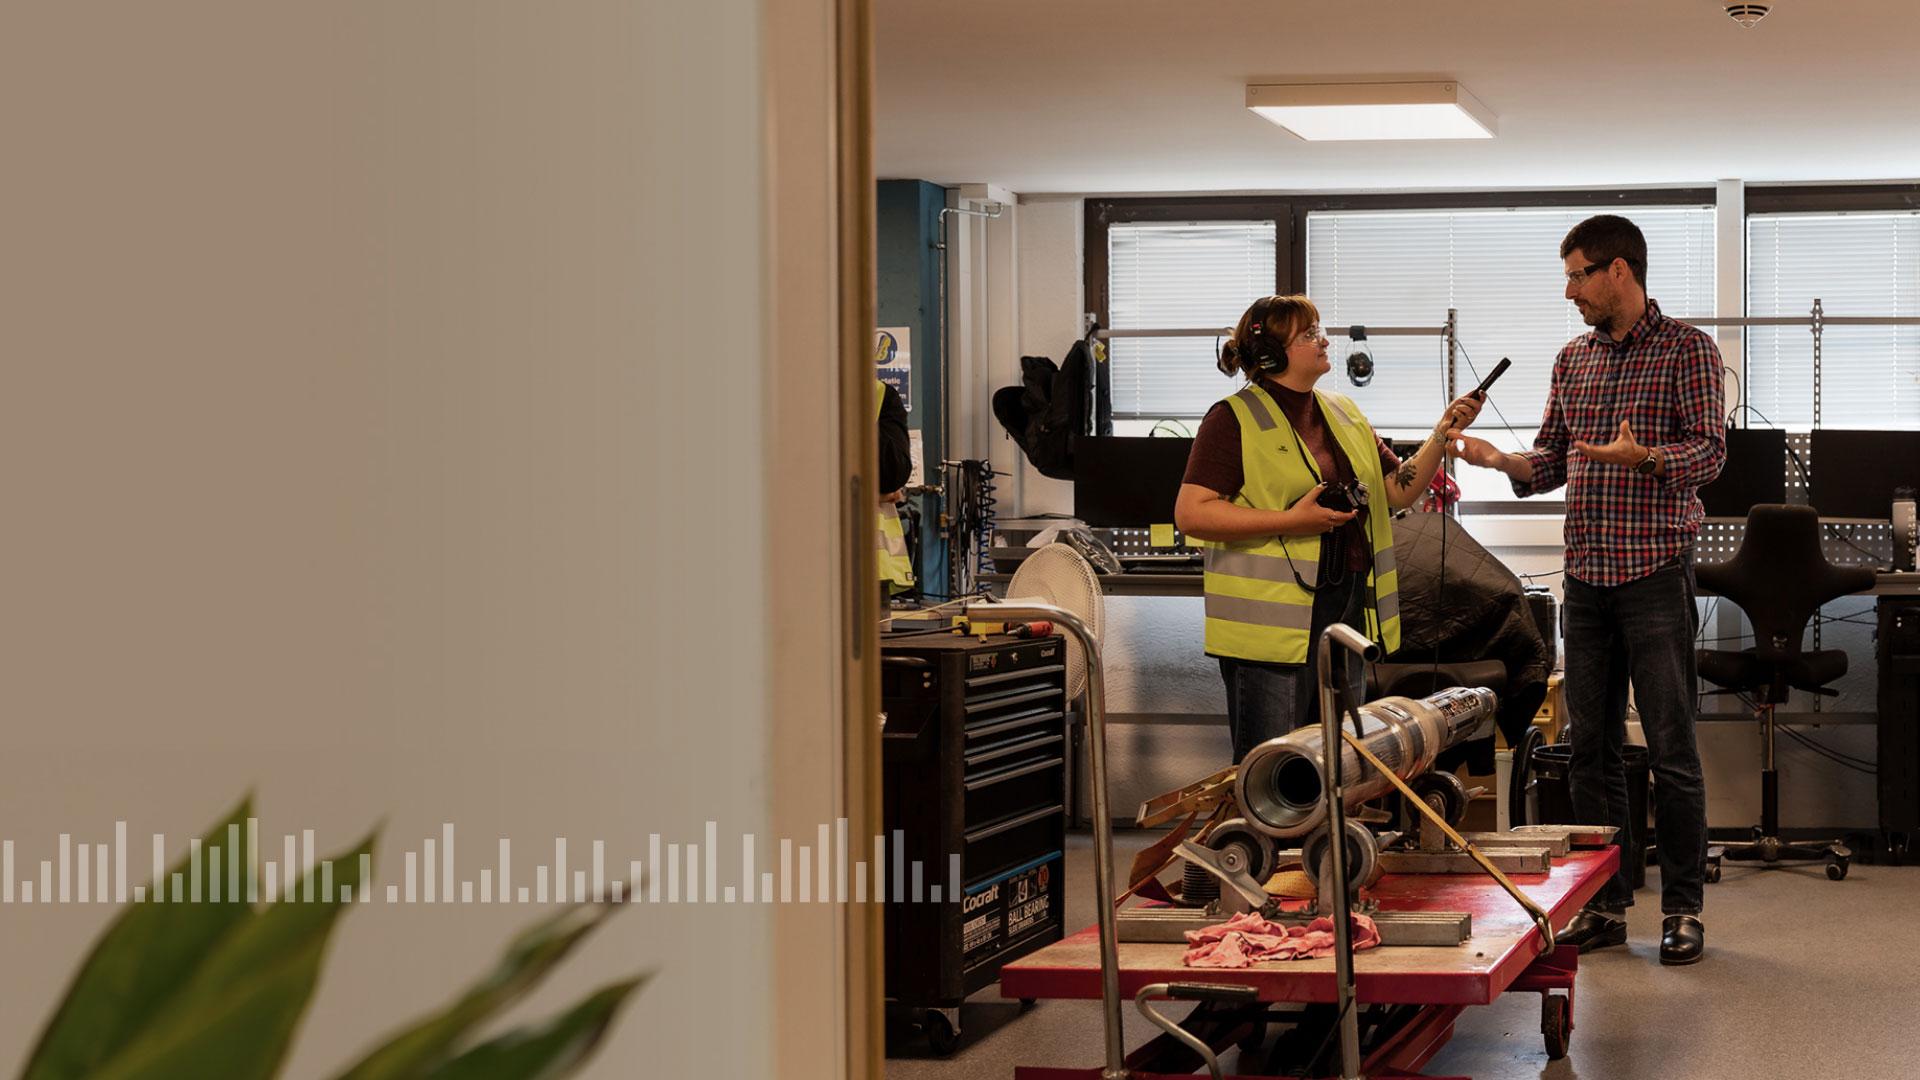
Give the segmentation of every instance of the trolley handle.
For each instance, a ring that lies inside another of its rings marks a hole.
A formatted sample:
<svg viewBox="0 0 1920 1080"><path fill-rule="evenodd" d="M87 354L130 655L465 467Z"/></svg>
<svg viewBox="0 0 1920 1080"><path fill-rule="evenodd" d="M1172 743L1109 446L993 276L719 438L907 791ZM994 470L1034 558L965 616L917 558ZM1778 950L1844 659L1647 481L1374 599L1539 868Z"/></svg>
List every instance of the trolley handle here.
<svg viewBox="0 0 1920 1080"><path fill-rule="evenodd" d="M1235 1004L1251 1003L1258 998L1258 990L1255 986L1242 985L1198 983L1167 983L1165 997L1170 1000L1201 1001Z"/></svg>
<svg viewBox="0 0 1920 1080"><path fill-rule="evenodd" d="M1257 990L1250 986L1198 983L1156 983L1143 986L1135 996L1136 1006L1142 1015L1157 1027L1195 1053L1205 1065L1211 1080L1225 1080L1216 1055L1210 1045L1153 1007L1153 1000L1159 998L1250 1005L1257 1000ZM1128 1074L1109 1070L1103 1076L1123 1076Z"/></svg>

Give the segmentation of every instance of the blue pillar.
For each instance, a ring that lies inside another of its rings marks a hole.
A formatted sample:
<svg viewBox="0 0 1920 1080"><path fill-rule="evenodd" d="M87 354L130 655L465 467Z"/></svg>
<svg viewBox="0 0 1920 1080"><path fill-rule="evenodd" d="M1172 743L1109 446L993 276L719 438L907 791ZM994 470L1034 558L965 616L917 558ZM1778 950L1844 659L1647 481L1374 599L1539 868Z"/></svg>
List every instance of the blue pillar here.
<svg viewBox="0 0 1920 1080"><path fill-rule="evenodd" d="M946 405L942 393L945 359L943 349L945 327L940 292L941 265L945 253L938 248L941 236L940 212L946 205L946 189L922 180L889 180L878 183L877 212L877 319L881 327L907 327L910 331L911 359L909 429L919 434L922 444L922 483L938 483L942 477L938 464L946 454L942 436ZM948 577L948 552L939 528L940 500L923 495L915 500L921 516L921 560L915 571L923 592L944 598Z"/></svg>

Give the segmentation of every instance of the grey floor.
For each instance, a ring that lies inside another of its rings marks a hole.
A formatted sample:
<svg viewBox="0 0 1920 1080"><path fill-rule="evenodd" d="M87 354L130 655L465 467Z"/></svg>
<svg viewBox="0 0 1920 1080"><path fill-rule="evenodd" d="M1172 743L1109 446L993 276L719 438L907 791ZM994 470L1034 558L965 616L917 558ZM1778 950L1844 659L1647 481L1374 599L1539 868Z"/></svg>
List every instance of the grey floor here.
<svg viewBox="0 0 1920 1080"><path fill-rule="evenodd" d="M1920 919L1920 867L1855 865L1845 882L1829 882L1820 865L1765 870L1727 863L1724 878L1707 891L1707 957L1692 968L1662 968L1656 960L1660 920L1657 869L1631 913L1629 946L1584 955L1576 988L1575 1029L1568 1058L1549 1063L1539 1033L1539 995L1515 994L1462 1014L1451 1043L1426 1069L1427 1074L1493 1080L1528 1078L1755 1080L1768 1077L1911 1076L1920 1072L1912 1062L1914 1019L1920 1012ZM1010 1080L1015 1065L1094 1066L1102 1059L1099 1002L1043 1001L1025 1015L990 988L966 1003L961 1047L950 1059L934 1059L913 1039L895 1039L886 1074L892 1080L943 1080L978 1077ZM1069 841L1068 925L1075 930L1093 923L1091 841L1081 834ZM1128 1006L1126 1044L1130 1049L1156 1033ZM1151 835L1121 833L1116 865L1123 868ZM1230 1050L1222 1062L1232 1072L1238 1055Z"/></svg>

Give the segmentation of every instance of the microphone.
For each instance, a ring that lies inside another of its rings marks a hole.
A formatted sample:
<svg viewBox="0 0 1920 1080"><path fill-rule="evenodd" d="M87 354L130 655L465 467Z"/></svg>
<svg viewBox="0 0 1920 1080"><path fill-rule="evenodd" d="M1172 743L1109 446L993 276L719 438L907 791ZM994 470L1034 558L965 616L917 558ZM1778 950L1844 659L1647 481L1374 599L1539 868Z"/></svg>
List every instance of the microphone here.
<svg viewBox="0 0 1920 1080"><path fill-rule="evenodd" d="M1498 364L1481 382L1470 395L1485 401L1488 389L1500 378L1511 365L1511 359L1503 357ZM1449 417L1454 414L1450 410Z"/></svg>
<svg viewBox="0 0 1920 1080"><path fill-rule="evenodd" d="M1346 359L1346 364L1349 378L1356 387L1366 386L1371 380L1374 374L1374 360L1368 347L1365 326L1355 325L1350 328L1349 335L1352 347Z"/></svg>
<svg viewBox="0 0 1920 1080"><path fill-rule="evenodd" d="M1495 368L1479 385L1473 392L1476 396L1483 398L1490 387L1511 365L1510 359L1503 357Z"/></svg>

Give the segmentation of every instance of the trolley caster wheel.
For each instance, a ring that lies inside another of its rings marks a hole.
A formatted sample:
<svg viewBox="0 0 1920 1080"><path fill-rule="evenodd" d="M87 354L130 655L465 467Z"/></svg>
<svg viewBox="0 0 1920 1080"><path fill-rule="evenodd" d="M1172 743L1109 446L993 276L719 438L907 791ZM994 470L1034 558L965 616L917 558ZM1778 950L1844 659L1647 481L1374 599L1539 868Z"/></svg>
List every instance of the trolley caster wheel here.
<svg viewBox="0 0 1920 1080"><path fill-rule="evenodd" d="M1850 860L1842 858L1830 858L1826 865L1826 876L1833 881L1842 881L1847 875L1850 864Z"/></svg>
<svg viewBox="0 0 1920 1080"><path fill-rule="evenodd" d="M1718 859L1708 862L1704 872L1704 881L1709 884L1717 883L1721 880L1722 872L1721 865Z"/></svg>
<svg viewBox="0 0 1920 1080"><path fill-rule="evenodd" d="M1032 997L1023 997L1018 1000L1019 1011L1023 1014L1033 1009L1037 1003L1037 999Z"/></svg>
<svg viewBox="0 0 1920 1080"><path fill-rule="evenodd" d="M949 1056L957 1049L959 1042L959 1031L943 1012L931 1010L926 1013L923 1021L925 1033L930 1049L937 1055L943 1057Z"/></svg>
<svg viewBox="0 0 1920 1080"><path fill-rule="evenodd" d="M1542 997L1542 1021L1541 1026L1548 1060L1559 1060L1567 1056L1571 1031L1571 1002L1568 997L1548 994Z"/></svg>
<svg viewBox="0 0 1920 1080"><path fill-rule="evenodd" d="M1456 774L1444 772L1430 772L1414 780L1411 786L1416 793L1450 825L1457 827L1466 812L1470 799L1466 786ZM1415 822L1413 826L1417 835L1419 826L1416 819L1411 819Z"/></svg>

